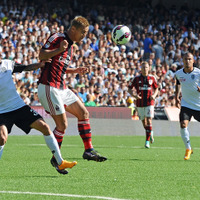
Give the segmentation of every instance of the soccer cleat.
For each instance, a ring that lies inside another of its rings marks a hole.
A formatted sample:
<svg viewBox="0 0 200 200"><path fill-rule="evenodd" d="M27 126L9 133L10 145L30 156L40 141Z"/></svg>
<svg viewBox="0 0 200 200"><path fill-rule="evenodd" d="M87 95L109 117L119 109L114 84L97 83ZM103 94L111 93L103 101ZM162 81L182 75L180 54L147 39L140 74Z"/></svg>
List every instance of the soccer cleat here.
<svg viewBox="0 0 200 200"><path fill-rule="evenodd" d="M53 156L50 161L51 164L54 168L55 166L55 168L58 172L59 173L64 175L69 173L68 172L68 171L64 169L62 170L61 171L58 167L58 164L55 158Z"/></svg>
<svg viewBox="0 0 200 200"><path fill-rule="evenodd" d="M153 130L151 133L150 140L151 144L154 143Z"/></svg>
<svg viewBox="0 0 200 200"><path fill-rule="evenodd" d="M64 159L60 165L58 165L58 169L61 170L63 170L67 168L71 168L75 166L77 163L76 161L70 162L65 160Z"/></svg>
<svg viewBox="0 0 200 200"><path fill-rule="evenodd" d="M93 150L89 151L85 151L83 154L83 159L87 159L88 161L91 160L98 162L102 162L107 160L107 158L100 155L97 151Z"/></svg>
<svg viewBox="0 0 200 200"><path fill-rule="evenodd" d="M150 144L149 141L146 141L145 144L145 148L150 148Z"/></svg>
<svg viewBox="0 0 200 200"><path fill-rule="evenodd" d="M189 160L191 155L192 153L193 155L193 150L191 149L186 149L184 160Z"/></svg>
<svg viewBox="0 0 200 200"><path fill-rule="evenodd" d="M77 164L78 163L74 161L74 162L63 161L61 165L58 165L58 164L55 158L53 156L50 161L50 163L51 163L54 168L55 166L55 168L58 172L59 173L64 175L69 173L68 172L65 168L72 168L73 166ZM72 163L74 164L69 164ZM64 165L64 169L63 167ZM67 167L66 166L67 164Z"/></svg>

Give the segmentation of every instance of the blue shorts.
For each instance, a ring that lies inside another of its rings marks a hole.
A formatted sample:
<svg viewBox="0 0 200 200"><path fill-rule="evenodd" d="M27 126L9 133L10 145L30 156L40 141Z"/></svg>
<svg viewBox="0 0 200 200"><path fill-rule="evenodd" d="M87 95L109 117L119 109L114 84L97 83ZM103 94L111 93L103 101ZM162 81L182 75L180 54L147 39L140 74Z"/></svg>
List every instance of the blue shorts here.
<svg viewBox="0 0 200 200"><path fill-rule="evenodd" d="M30 132L31 128L32 127L30 127L32 123L39 119L42 119L41 115L40 115L34 110L29 106L27 105L24 106L14 111L9 112L1 114L0 115L0 125L4 125L7 127L8 133L10 133L12 128L14 124L21 129L27 134Z"/></svg>

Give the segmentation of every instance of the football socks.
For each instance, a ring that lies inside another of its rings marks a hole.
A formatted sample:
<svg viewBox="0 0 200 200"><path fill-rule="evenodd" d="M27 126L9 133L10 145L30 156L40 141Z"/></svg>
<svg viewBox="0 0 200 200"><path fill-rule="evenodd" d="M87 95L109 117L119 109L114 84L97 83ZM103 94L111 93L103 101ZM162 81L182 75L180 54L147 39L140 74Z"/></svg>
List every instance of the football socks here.
<svg viewBox="0 0 200 200"><path fill-rule="evenodd" d="M1 158L3 153L4 145L2 146L0 146L0 160Z"/></svg>
<svg viewBox="0 0 200 200"><path fill-rule="evenodd" d="M190 135L187 127L185 128L181 128L180 130L182 139L186 148L186 149L190 149L191 150L190 140L190 136L188 135Z"/></svg>
<svg viewBox="0 0 200 200"><path fill-rule="evenodd" d="M92 149L93 149L91 138L91 129L89 119L84 119L86 120L79 120L78 123L78 127L79 135L80 135L82 139L84 144L85 150Z"/></svg>
<svg viewBox="0 0 200 200"><path fill-rule="evenodd" d="M62 158L58 144L53 134L51 134L47 136L44 135L44 138L47 145L53 154L56 160L59 165L61 164L63 160Z"/></svg>

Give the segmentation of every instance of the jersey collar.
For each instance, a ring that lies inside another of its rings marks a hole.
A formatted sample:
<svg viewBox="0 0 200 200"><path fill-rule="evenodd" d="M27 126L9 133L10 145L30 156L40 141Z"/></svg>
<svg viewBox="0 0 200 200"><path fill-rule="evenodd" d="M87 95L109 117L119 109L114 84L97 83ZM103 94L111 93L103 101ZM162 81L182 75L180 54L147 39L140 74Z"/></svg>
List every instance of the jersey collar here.
<svg viewBox="0 0 200 200"><path fill-rule="evenodd" d="M71 47L72 43L73 45L73 42L69 37L66 31L65 33L65 37Z"/></svg>

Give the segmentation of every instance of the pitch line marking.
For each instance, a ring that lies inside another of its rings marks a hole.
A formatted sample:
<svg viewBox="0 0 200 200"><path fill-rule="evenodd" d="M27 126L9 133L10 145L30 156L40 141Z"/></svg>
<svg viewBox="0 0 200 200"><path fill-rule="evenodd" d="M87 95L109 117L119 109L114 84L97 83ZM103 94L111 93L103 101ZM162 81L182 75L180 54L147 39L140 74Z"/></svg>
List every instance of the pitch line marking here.
<svg viewBox="0 0 200 200"><path fill-rule="evenodd" d="M34 195L49 196L56 196L67 197L82 198L88 198L97 199L112 200L132 200L130 199L126 199L114 198L110 197L96 196L79 195L70 194L66 194L50 193L46 193L32 192L28 192L12 191L0 191L0 193L16 194L25 194Z"/></svg>

